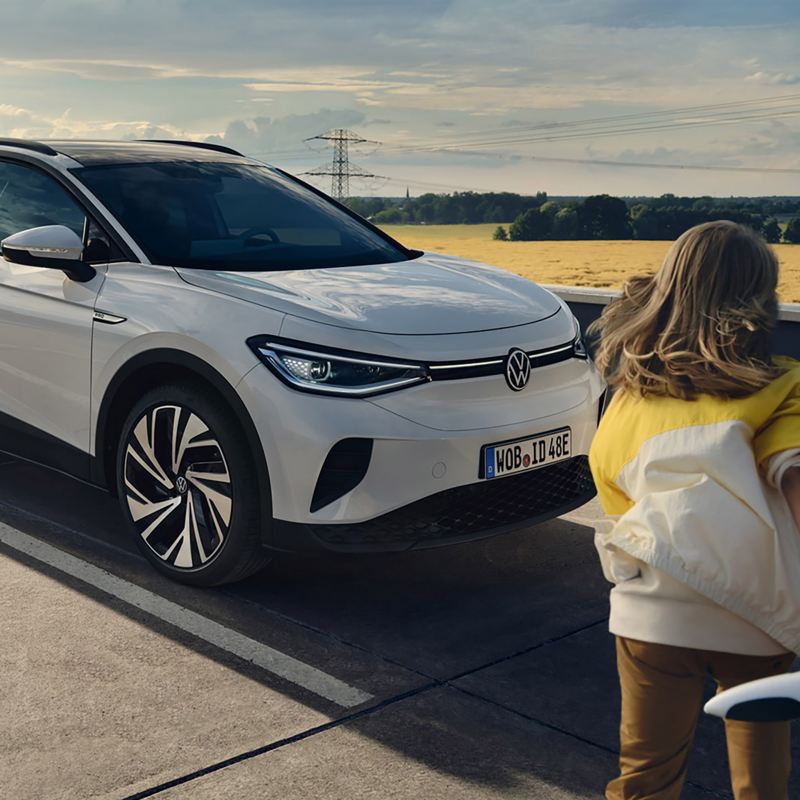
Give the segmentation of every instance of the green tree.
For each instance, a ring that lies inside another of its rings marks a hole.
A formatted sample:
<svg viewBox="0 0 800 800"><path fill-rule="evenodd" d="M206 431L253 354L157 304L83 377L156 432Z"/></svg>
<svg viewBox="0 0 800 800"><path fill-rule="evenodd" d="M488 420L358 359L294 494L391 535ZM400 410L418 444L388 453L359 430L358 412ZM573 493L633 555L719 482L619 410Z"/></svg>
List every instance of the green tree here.
<svg viewBox="0 0 800 800"><path fill-rule="evenodd" d="M539 209L541 212L553 217L557 214L560 208L559 204L553 201L547 201L540 206Z"/></svg>
<svg viewBox="0 0 800 800"><path fill-rule="evenodd" d="M482 221L489 223L505 219L503 207L499 204L495 203L495 204L487 206L482 215Z"/></svg>
<svg viewBox="0 0 800 800"><path fill-rule="evenodd" d="M792 217L788 222L783 233L783 242L795 244L800 243L800 217Z"/></svg>
<svg viewBox="0 0 800 800"><path fill-rule="evenodd" d="M776 218L767 219L762 226L761 233L768 243L774 244L781 242L781 230Z"/></svg>
<svg viewBox="0 0 800 800"><path fill-rule="evenodd" d="M508 234L504 226L498 226L495 230L493 234L493 240L506 241L508 240Z"/></svg>
<svg viewBox="0 0 800 800"><path fill-rule="evenodd" d="M511 225L509 231L509 236L510 240L523 241L543 240L550 238L551 228L551 217L547 214L542 212L537 208L531 208L518 216Z"/></svg>
<svg viewBox="0 0 800 800"><path fill-rule="evenodd" d="M553 218L552 229L552 238L558 240L571 240L577 238L579 225L577 212L574 206L567 206L558 210Z"/></svg>
<svg viewBox="0 0 800 800"><path fill-rule="evenodd" d="M407 215L402 209L396 206L393 206L380 211L372 217L372 221L376 224L400 224L407 221Z"/></svg>
<svg viewBox="0 0 800 800"><path fill-rule="evenodd" d="M633 237L640 240L652 240L662 238L659 221L659 213L646 204L641 203L633 206L630 210L630 219L633 230Z"/></svg>
<svg viewBox="0 0 800 800"><path fill-rule="evenodd" d="M578 206L577 210L579 223L579 237L587 239L631 239L631 226L629 221L627 205L622 199L605 194L586 197Z"/></svg>

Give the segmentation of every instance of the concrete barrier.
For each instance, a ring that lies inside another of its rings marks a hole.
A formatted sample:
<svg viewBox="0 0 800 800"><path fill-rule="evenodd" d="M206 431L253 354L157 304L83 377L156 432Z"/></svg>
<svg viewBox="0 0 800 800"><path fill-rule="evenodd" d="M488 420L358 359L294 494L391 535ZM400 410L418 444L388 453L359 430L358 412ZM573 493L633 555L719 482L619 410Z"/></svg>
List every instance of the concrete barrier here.
<svg viewBox="0 0 800 800"><path fill-rule="evenodd" d="M572 287L556 285L545 285L545 287L560 296L569 305L585 332L589 324L599 317L603 307L614 298L620 295L620 290ZM800 324L800 304L786 303L779 306L779 324L775 334L775 352L800 359Z"/></svg>

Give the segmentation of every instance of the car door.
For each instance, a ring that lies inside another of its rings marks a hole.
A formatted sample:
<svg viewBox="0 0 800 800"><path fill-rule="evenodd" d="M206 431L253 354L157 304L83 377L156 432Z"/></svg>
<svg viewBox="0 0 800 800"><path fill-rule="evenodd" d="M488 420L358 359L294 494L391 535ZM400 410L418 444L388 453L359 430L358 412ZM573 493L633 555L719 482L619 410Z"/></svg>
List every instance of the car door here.
<svg viewBox="0 0 800 800"><path fill-rule="evenodd" d="M84 474L88 466L89 438L91 343L94 303L106 272L101 266L92 280L82 283L71 280L60 270L19 265L0 258L0 449L78 474ZM80 204L56 178L35 165L0 159L0 239L25 229L46 225L65 225L83 237L87 226L87 214Z"/></svg>

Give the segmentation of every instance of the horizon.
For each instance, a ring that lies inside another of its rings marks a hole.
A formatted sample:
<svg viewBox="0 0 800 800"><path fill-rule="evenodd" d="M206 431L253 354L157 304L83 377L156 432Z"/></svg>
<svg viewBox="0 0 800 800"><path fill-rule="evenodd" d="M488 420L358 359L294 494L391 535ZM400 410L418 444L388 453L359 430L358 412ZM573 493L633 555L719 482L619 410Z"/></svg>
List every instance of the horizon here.
<svg viewBox="0 0 800 800"><path fill-rule="evenodd" d="M672 195L677 199L701 199L705 196L715 200L742 200L755 199L796 200L800 199L800 193L791 195ZM380 194L368 195L352 194L351 199L394 200L401 200L406 199L406 194L390 195ZM554 194L541 190L547 195L547 201L565 201L583 199L593 195L566 195ZM624 200L631 200L660 199L673 193L666 192L662 194L636 195L612 195ZM512 192L523 197L535 197L537 193L517 192ZM475 192L481 194L502 193L504 190L488 190ZM416 195L411 193L410 200L429 192L421 192ZM454 194L460 192L456 191L452 192L430 192L436 194ZM595 194L611 194L606 192L599 192Z"/></svg>

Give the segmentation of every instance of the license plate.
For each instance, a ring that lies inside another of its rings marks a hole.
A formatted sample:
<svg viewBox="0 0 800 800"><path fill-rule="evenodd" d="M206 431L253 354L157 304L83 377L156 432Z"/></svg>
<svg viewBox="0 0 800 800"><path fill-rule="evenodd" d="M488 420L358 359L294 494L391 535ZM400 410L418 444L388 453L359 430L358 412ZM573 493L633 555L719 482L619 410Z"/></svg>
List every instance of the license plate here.
<svg viewBox="0 0 800 800"><path fill-rule="evenodd" d="M571 457L571 429L565 428L550 433L512 442L485 446L483 462L485 479L491 479L533 469Z"/></svg>

